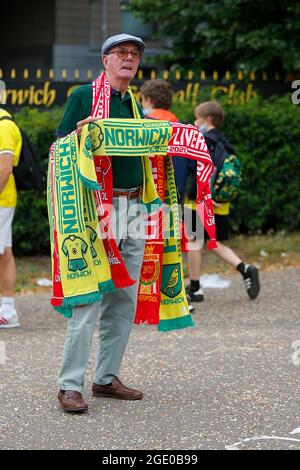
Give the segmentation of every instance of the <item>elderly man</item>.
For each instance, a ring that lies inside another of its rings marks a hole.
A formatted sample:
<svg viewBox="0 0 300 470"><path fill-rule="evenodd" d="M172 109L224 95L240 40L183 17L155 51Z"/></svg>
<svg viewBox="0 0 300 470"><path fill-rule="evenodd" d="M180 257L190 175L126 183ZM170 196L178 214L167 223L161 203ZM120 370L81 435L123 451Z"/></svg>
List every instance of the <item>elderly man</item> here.
<svg viewBox="0 0 300 470"><path fill-rule="evenodd" d="M141 392L124 386L117 376L129 337L135 315L137 298L138 282L135 282L132 286L120 289L110 294L104 294L101 301L72 309L72 317L68 320L67 331L60 374L58 399L63 410L82 412L87 410L88 406L82 395L85 373L89 357L92 336L97 320L100 314L99 341L92 390L93 396L97 397L101 396L127 400L139 400L144 396ZM140 38L126 34L121 34L107 38L102 47L102 61L106 72L98 79L110 92L101 94L107 98L107 118L133 118L134 116L132 97L128 92L128 88L137 71L145 45ZM128 214L130 207L140 201L140 190L143 184L143 170L141 158L137 157L113 157L112 162L113 188L113 204L117 221L121 226L115 235L117 243L130 277L135 280L139 278L144 252L144 238L122 237L131 221L129 214L124 227L122 223L124 203ZM56 132L59 138L77 129L79 135L84 124L97 119L95 112L95 90L93 84L77 87L68 99L63 117ZM139 106L140 117L144 116Z"/></svg>

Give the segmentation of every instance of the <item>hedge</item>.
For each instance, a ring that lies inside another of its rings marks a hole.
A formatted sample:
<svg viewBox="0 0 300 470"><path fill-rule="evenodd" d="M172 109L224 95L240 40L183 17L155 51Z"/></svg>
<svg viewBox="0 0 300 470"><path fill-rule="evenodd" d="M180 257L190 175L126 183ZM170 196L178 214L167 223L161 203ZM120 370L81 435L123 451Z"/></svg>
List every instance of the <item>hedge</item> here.
<svg viewBox="0 0 300 470"><path fill-rule="evenodd" d="M235 148L242 162L243 178L240 196L233 205L230 219L232 231L243 233L255 233L281 230L292 231L300 229L300 195L299 186L300 164L300 144L299 107L291 103L289 96L267 100L258 98L244 105L237 105L224 101L225 117L223 131ZM13 227L14 237L15 254L26 254L49 253L49 233L47 216L46 195L33 192L19 193L18 205ZM49 147L54 138L55 130L62 113L61 107L45 112L27 108L16 114L16 119L32 140L36 148L38 156L43 165L47 167L48 151ZM194 102L174 102L172 109L182 122L190 123L194 121ZM208 98L201 95L198 102Z"/></svg>

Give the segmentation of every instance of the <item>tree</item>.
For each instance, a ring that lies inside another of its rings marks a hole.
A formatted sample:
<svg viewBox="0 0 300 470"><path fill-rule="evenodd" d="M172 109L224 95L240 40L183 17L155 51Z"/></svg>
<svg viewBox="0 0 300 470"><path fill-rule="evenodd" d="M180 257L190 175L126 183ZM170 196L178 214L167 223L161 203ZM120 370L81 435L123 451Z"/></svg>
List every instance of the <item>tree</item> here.
<svg viewBox="0 0 300 470"><path fill-rule="evenodd" d="M165 0L129 0L128 7L134 15L141 18L147 22L154 22L158 24L160 37L171 37L172 45L168 57L172 63L178 63L188 68L196 70L202 69L211 70L236 70L241 68L249 71L290 72L300 70L300 2L296 0L285 2L281 0L275 0L268 2L260 0L173 0L169 2Z"/></svg>

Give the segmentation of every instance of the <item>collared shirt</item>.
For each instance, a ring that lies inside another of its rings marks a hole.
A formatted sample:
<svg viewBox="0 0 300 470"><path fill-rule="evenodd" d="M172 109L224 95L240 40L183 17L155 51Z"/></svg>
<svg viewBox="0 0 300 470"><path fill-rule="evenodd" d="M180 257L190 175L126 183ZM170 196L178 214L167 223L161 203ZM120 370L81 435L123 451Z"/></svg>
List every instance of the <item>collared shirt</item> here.
<svg viewBox="0 0 300 470"><path fill-rule="evenodd" d="M6 119L0 120L0 154L11 154L13 158L13 166L17 166L19 161L20 154L22 146L22 139L20 131L17 125L13 121ZM15 207L17 203L17 192L14 178L13 173L11 173L5 186L3 190L0 194L0 207ZM3 109L0 109L0 118L4 116L11 117L10 114Z"/></svg>
<svg viewBox="0 0 300 470"><path fill-rule="evenodd" d="M61 137L71 132L77 128L77 122L82 120L91 115L92 107L92 84L77 87L68 98L63 117L57 129L57 136ZM114 188L122 188L127 189L142 186L143 181L143 177L141 157L113 157L112 161L113 181ZM130 95L127 91L125 95L122 99L120 92L112 90L110 105L110 118L133 118L133 113ZM138 106L142 118L143 116L142 109Z"/></svg>

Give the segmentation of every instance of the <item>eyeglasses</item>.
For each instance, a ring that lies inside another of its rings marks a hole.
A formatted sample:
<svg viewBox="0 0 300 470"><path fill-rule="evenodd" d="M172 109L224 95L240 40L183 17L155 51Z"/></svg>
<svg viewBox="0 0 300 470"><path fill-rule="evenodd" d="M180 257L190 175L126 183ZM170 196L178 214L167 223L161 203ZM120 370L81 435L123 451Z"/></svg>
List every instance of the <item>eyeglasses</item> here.
<svg viewBox="0 0 300 470"><path fill-rule="evenodd" d="M106 55L117 53L118 58L122 60L128 59L127 58L130 53L133 59L137 59L140 58L140 53L139 49L136 49L128 50L124 48L122 48L106 53Z"/></svg>

